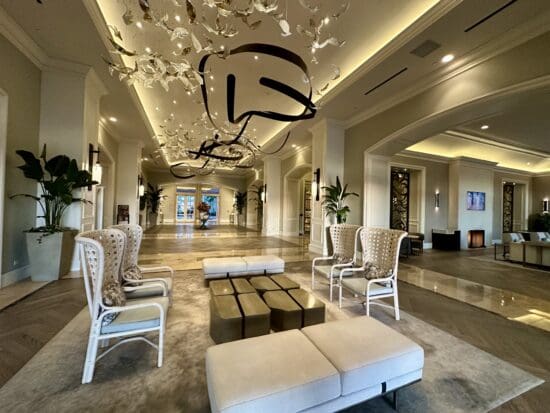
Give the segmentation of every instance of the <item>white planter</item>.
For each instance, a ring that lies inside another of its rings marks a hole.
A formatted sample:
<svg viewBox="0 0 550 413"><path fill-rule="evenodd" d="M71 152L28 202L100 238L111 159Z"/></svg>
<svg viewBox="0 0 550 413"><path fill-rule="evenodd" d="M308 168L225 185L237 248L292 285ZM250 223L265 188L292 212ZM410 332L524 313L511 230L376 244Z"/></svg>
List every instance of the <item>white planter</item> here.
<svg viewBox="0 0 550 413"><path fill-rule="evenodd" d="M32 281L39 282L56 280L70 272L75 243L74 239L78 231L72 230L52 234L36 233L30 232L26 234L28 255L30 263L31 277Z"/></svg>

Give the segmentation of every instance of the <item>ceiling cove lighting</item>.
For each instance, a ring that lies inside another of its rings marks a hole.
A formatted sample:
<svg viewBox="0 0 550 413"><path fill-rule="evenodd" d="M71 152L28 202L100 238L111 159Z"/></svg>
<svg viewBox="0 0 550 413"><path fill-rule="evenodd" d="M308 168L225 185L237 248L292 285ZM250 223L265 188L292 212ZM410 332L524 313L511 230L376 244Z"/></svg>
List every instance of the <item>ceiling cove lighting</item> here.
<svg viewBox="0 0 550 413"><path fill-rule="evenodd" d="M445 64L450 62L454 60L455 56L452 54L448 54L444 56L443 56L441 60L441 62Z"/></svg>

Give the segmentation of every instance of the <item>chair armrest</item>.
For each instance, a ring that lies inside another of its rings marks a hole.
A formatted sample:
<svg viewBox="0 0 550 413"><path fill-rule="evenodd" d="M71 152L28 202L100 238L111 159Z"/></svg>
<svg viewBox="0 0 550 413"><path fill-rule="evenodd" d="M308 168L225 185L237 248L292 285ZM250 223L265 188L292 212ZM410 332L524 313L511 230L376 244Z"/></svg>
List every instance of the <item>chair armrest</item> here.
<svg viewBox="0 0 550 413"><path fill-rule="evenodd" d="M125 283L128 284L145 284L153 282L162 283L168 290L168 284L165 278L143 278L141 279L125 279Z"/></svg>
<svg viewBox="0 0 550 413"><path fill-rule="evenodd" d="M158 287L162 288L163 294L163 296L167 296L168 292L168 290L166 284L167 283L155 281L157 282L150 282L146 283L136 286L124 286L123 289L126 292L131 292L141 290L149 289L154 287Z"/></svg>
<svg viewBox="0 0 550 413"><path fill-rule="evenodd" d="M105 305L106 311L102 312L98 318L98 322L102 323L104 316L115 313L120 313L125 311L129 311L141 308L154 307L158 307L161 319L165 319L165 314L164 309L159 303L153 302L148 303L143 303L123 306L117 307L106 307Z"/></svg>
<svg viewBox="0 0 550 413"><path fill-rule="evenodd" d="M365 269L364 267L358 267L354 268L346 268L341 271L340 274L339 279L340 277L340 281L342 281L343 273L344 273L362 272L366 270Z"/></svg>
<svg viewBox="0 0 550 413"><path fill-rule="evenodd" d="M324 257L317 257L312 260L312 268L314 268L316 263L320 261L328 261L334 259L334 255L330 256Z"/></svg>
<svg viewBox="0 0 550 413"><path fill-rule="evenodd" d="M138 264L138 267L142 273L151 273L166 272L170 272L170 275L172 278L174 274L174 270L169 266L139 266Z"/></svg>
<svg viewBox="0 0 550 413"><path fill-rule="evenodd" d="M391 276L384 278L378 278L368 279L367 287L368 286L370 286L370 284L374 283L391 282L393 287L393 285L396 281L396 280L393 274Z"/></svg>

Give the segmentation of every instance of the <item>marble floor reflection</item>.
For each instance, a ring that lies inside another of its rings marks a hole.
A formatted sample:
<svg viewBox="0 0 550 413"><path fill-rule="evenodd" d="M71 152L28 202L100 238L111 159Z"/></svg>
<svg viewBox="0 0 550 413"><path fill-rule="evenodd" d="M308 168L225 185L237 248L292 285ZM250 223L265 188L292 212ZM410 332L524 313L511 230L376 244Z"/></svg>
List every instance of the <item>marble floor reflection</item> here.
<svg viewBox="0 0 550 413"><path fill-rule="evenodd" d="M548 331L550 331L550 302L545 300L527 296L507 290L489 286L422 268L403 263L400 264L399 279L402 281L442 295L500 315L506 318Z"/></svg>

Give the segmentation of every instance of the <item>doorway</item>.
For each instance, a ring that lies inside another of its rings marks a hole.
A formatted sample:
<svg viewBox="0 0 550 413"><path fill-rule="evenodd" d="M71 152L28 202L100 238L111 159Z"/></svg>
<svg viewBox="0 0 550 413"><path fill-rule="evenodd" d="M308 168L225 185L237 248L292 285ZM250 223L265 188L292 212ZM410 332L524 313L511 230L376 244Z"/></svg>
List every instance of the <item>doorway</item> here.
<svg viewBox="0 0 550 413"><path fill-rule="evenodd" d="M193 223L195 219L195 212L196 188L182 188L178 187L176 190L176 221L183 223Z"/></svg>

